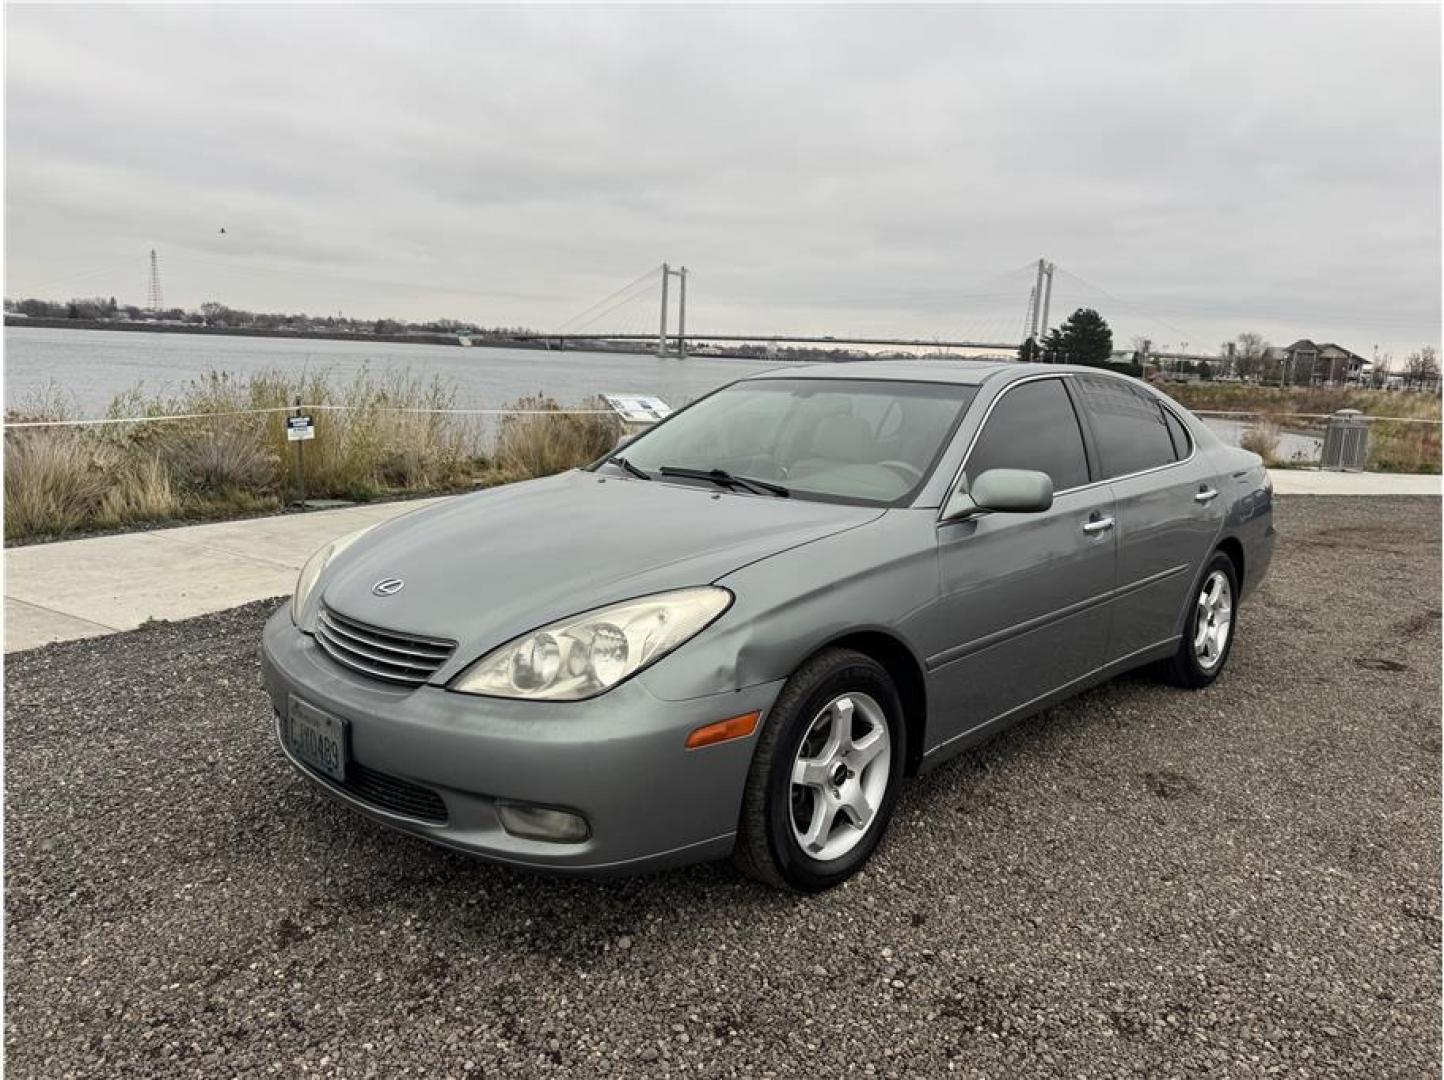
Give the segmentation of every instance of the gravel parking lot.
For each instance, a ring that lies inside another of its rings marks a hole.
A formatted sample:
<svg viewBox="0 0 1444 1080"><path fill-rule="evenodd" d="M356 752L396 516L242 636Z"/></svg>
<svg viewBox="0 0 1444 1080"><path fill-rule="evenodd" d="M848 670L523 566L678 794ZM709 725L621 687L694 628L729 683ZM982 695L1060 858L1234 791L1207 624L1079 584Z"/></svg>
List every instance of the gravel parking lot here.
<svg viewBox="0 0 1444 1080"><path fill-rule="evenodd" d="M1281 499L1282 542L1267 586L1245 609L1230 669L1214 689L1193 695L1132 676L1034 719L910 786L889 839L865 874L834 893L809 900L768 892L719 865L610 884L547 879L496 868L384 831L314 795L280 758L260 681L256 642L272 603L6 658L6 1064L13 1077L284 1074L355 1076L1196 1075L1438 1076L1440 1065L1440 502L1436 499Z"/></svg>

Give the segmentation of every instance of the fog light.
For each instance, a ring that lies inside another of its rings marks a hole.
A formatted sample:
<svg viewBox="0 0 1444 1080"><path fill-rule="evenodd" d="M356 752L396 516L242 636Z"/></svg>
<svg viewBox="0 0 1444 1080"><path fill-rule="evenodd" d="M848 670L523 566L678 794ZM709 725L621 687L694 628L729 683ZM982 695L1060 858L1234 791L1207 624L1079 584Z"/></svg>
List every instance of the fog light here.
<svg viewBox="0 0 1444 1080"><path fill-rule="evenodd" d="M586 819L580 815L570 811L530 804L498 801L497 806L498 814L503 826L508 833L523 838L565 843L576 843L586 840L590 834Z"/></svg>

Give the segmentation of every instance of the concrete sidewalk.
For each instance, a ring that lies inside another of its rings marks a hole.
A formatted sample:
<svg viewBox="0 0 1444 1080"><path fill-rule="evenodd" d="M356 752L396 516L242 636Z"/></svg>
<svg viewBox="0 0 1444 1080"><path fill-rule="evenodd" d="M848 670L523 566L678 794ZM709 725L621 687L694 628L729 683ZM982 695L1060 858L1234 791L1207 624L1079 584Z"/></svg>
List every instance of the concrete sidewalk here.
<svg viewBox="0 0 1444 1080"><path fill-rule="evenodd" d="M1441 496L1441 476L1435 475L1384 473L1352 473L1325 471L1313 469L1275 469L1270 472L1277 495L1375 496Z"/></svg>
<svg viewBox="0 0 1444 1080"><path fill-rule="evenodd" d="M122 534L14 548L5 551L4 651L13 652L49 643L134 629L148 619L175 620L238 606L261 598L290 594L303 561L330 539L438 501L430 498Z"/></svg>
<svg viewBox="0 0 1444 1080"><path fill-rule="evenodd" d="M156 530L8 549L5 553L4 651L13 652L55 642L133 629L148 619L175 620L230 608L258 599L289 594L305 559L330 539L439 500L431 499L366 505L349 508ZM1391 474L1353 474L1279 469L1272 474L1278 495L1440 496L1440 477Z"/></svg>

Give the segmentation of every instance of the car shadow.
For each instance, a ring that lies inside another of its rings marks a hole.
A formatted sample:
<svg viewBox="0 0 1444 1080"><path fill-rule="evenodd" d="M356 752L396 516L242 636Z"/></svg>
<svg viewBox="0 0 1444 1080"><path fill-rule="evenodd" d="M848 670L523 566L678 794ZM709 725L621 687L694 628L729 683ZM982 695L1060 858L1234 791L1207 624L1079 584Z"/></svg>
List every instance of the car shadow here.
<svg viewBox="0 0 1444 1080"><path fill-rule="evenodd" d="M495 950L552 957L573 965L614 965L672 938L726 935L730 924L785 916L804 905L825 909L848 902L848 888L812 898L784 893L748 879L724 861L625 877L590 879L511 868L438 847L355 814L315 792L277 760L275 778L284 789L279 809L274 790L267 798L302 835L301 846L313 853L325 884L294 882L308 898L290 922L331 920L412 926L452 951ZM1159 687L1151 677L1129 674L1019 723L903 787L898 815L949 815L984 776L1009 768L1023 757L1056 750L1104 720L1107 705L1147 696ZM909 844L907 832L895 829L886 846ZM888 871L883 860L874 862L859 880Z"/></svg>

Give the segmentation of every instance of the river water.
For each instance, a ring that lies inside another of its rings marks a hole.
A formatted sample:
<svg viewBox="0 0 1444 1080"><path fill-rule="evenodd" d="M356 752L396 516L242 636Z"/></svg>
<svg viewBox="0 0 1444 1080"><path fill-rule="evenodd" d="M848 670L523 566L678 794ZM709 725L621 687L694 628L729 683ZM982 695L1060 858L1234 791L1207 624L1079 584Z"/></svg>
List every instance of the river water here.
<svg viewBox="0 0 1444 1080"><path fill-rule="evenodd" d="M20 408L53 383L69 398L77 416L102 416L116 394L140 385L147 395L167 396L180 390L186 382L211 371L226 371L242 377L267 370L327 372L334 382L347 381L365 367L374 372L401 370L427 377L436 375L457 389L457 408L499 408L524 395L541 392L567 405L601 392L655 394L675 407L743 375L780 366L777 362L719 359L661 359L644 354L538 350L121 331L101 331L5 327L5 408Z"/></svg>
<svg viewBox="0 0 1444 1080"><path fill-rule="evenodd" d="M427 377L435 375L457 388L457 408L498 409L522 396L541 392L568 406L597 393L650 393L677 407L723 384L751 373L783 366L780 362L714 358L662 359L644 354L538 350L188 334L5 327L4 392L6 409L21 409L37 395L58 387L76 416L103 416L115 395L138 386L148 396L168 396L181 390L186 382L212 371L225 371L242 377L268 370L326 372L335 381L348 380L360 371L400 370ZM1280 442L1283 455L1317 459L1319 439L1285 433ZM1246 426L1226 418L1205 419L1222 438L1236 446Z"/></svg>

